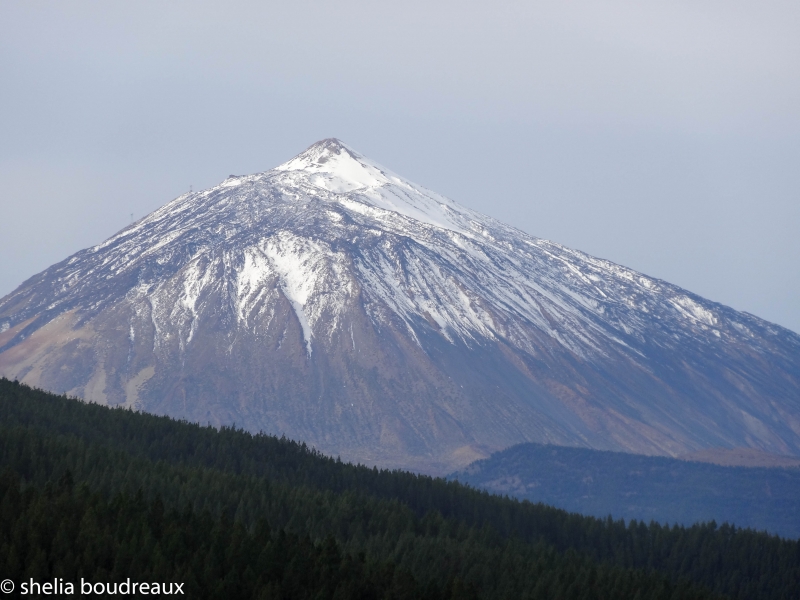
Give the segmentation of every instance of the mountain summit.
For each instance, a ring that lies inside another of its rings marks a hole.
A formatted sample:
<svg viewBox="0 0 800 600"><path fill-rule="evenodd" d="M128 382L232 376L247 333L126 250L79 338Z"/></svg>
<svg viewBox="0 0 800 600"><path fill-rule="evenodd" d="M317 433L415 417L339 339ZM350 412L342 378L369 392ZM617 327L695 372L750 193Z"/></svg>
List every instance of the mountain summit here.
<svg viewBox="0 0 800 600"><path fill-rule="evenodd" d="M779 454L800 455L800 335L702 298L657 279L516 230L398 176L335 139L327 139L272 170L247 176L232 176L215 187L179 197L95 247L86 249L33 277L0 301L0 374L44 388L111 405L122 405L215 425L230 424L304 440L323 451L366 463L447 472L504 447L527 441L674 456L709 447L752 447Z"/></svg>

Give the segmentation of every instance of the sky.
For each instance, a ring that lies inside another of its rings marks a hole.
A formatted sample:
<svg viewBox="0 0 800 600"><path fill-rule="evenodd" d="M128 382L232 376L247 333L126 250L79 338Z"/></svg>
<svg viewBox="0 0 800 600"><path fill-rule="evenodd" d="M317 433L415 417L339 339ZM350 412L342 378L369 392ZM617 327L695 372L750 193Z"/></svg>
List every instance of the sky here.
<svg viewBox="0 0 800 600"><path fill-rule="evenodd" d="M228 176L269 170L322 138L335 137L402 176L530 233L624 265L800 332L800 30L800 3L795 1L673 1L417 2L273 2L150 2L1 0L0 19L0 296L9 293L27 278L83 248L92 246L182 193L213 186Z"/></svg>

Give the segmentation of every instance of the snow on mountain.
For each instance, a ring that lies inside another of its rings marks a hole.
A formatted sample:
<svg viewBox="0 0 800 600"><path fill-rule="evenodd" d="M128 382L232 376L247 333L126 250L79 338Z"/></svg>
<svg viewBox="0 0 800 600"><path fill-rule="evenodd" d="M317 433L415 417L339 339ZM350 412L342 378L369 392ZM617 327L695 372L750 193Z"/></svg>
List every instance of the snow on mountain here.
<svg viewBox="0 0 800 600"><path fill-rule="evenodd" d="M456 467L516 442L533 441L671 455L713 446L749 446L784 454L800 454L800 336L643 274L524 233L412 183L332 139L322 141L270 172L230 177L214 188L181 196L97 246L81 252L35 276L0 301L0 374L108 404L125 404L204 422L227 423L303 438L321 449L362 461L439 471Z"/></svg>

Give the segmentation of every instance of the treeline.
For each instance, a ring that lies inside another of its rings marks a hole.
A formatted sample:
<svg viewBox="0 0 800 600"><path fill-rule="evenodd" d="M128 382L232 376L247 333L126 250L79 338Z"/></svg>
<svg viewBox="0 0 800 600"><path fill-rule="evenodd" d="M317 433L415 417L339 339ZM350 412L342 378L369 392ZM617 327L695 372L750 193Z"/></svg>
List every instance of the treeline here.
<svg viewBox="0 0 800 600"><path fill-rule="evenodd" d="M182 531L187 551L141 555L140 568L154 568L145 556L169 556L171 573L198 582L198 597L213 597L220 581L237 580L243 586L231 597L254 598L269 592L285 598L337 597L624 598L705 598L723 594L733 598L795 598L800 577L800 544L715 523L684 528L586 518L537 504L503 499L440 479L350 465L320 455L301 444L227 428L221 431L165 418L89 405L0 379L0 464L8 469L5 495L17 493L19 499L36 498L11 510L3 497L0 563L21 576L34 568L54 574L61 560L49 544L57 536L12 534L23 526L57 532L46 520L60 513L47 503L75 506L72 523L82 523L87 511L104 516L107 556L126 546L125 531L111 534L134 518L121 518L120 507L139 506L143 528L150 522L143 515L160 505L172 531ZM258 557L280 539L288 540L310 568L307 588L295 587L291 569L269 579ZM234 538L248 543L247 564L219 562L213 585L205 581L198 552L207 558L206 543L218 549ZM110 577L132 576L110 568L105 563L88 559L84 572L103 564ZM335 547L339 562L336 568L325 562ZM229 531L214 543L210 537L214 531ZM72 555L86 556L85 549L75 547Z"/></svg>

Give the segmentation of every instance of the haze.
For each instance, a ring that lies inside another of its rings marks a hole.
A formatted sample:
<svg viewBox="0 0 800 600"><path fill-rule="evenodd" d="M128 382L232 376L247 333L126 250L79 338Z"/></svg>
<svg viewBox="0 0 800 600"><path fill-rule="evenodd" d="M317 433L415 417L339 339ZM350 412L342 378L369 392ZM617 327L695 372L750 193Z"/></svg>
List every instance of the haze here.
<svg viewBox="0 0 800 600"><path fill-rule="evenodd" d="M336 137L403 176L531 233L625 265L800 332L800 35L800 6L795 2L435 2L291 2L143 2L132 3L7 1L0 4L0 208L0 296L10 292L25 279L80 249L94 244L185 191L212 186L229 175L268 170L325 137Z"/></svg>

